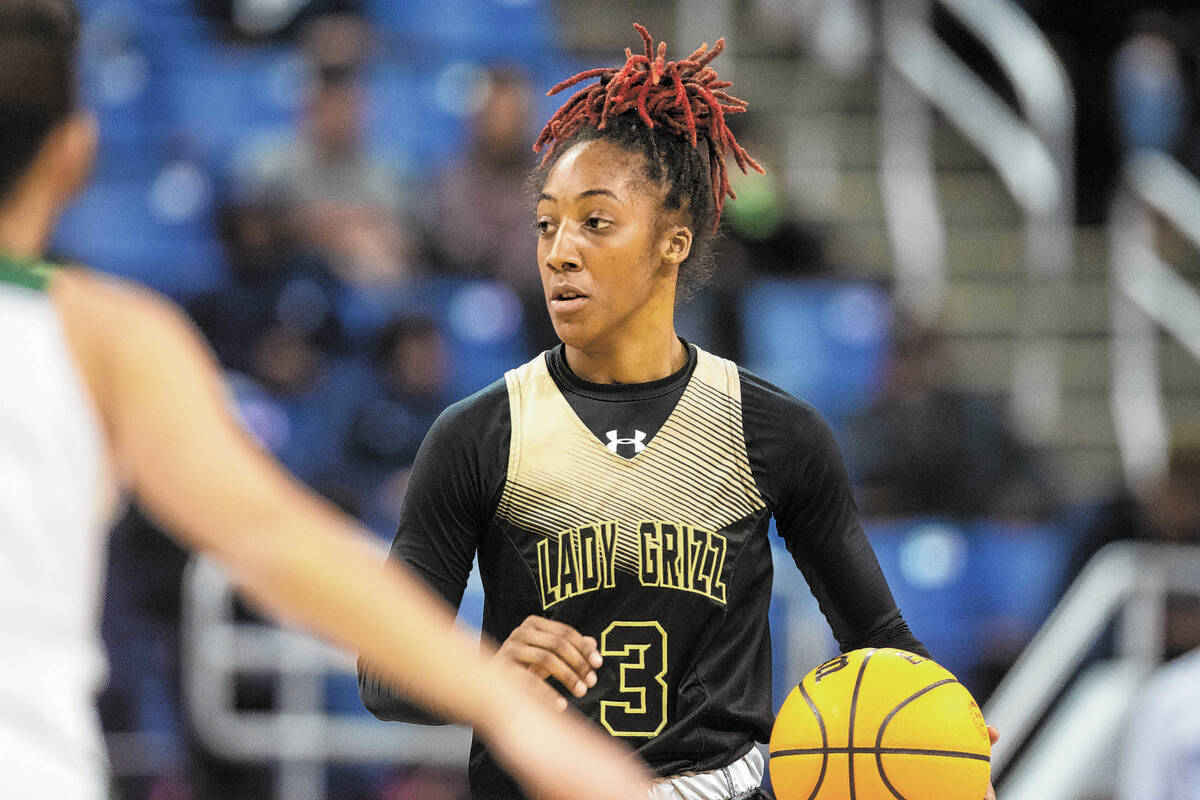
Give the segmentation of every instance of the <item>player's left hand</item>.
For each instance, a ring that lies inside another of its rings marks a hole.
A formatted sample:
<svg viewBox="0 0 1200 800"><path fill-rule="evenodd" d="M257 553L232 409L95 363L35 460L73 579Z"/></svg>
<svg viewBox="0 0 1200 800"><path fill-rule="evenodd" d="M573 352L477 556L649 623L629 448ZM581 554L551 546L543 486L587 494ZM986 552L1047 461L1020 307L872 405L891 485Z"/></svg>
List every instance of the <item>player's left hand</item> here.
<svg viewBox="0 0 1200 800"><path fill-rule="evenodd" d="M994 727L988 724L987 728L991 744L993 745L999 740L999 731ZM994 786L989 783L988 790L984 800L997 800Z"/></svg>

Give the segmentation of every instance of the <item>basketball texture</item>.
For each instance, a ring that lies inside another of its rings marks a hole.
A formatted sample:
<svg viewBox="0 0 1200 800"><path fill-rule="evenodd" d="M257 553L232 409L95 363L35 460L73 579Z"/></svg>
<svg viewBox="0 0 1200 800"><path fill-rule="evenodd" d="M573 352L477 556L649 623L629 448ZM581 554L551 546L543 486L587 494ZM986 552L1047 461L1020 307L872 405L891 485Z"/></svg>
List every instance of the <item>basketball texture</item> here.
<svg viewBox="0 0 1200 800"><path fill-rule="evenodd" d="M774 725L769 748L771 783L778 800L984 800L990 776L990 741L982 714L968 691L945 669L935 662L904 651L884 648L856 650L829 661L810 672L785 700Z"/></svg>

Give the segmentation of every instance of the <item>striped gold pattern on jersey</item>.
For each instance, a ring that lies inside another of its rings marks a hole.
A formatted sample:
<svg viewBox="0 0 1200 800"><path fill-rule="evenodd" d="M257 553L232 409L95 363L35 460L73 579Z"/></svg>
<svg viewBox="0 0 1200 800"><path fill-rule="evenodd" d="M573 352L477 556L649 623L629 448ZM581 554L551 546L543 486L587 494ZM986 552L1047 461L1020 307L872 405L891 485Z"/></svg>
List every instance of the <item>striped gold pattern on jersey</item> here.
<svg viewBox="0 0 1200 800"><path fill-rule="evenodd" d="M753 480L743 437L739 378L736 365L699 350L697 367L673 413L644 449L630 460L608 450L576 415L548 372L544 354L506 375L512 427L507 481L496 513L500 519L538 536L556 537L563 531L604 521L617 522L616 568L637 575L640 569L639 530L643 522L664 521L714 533L765 508L765 503Z"/></svg>

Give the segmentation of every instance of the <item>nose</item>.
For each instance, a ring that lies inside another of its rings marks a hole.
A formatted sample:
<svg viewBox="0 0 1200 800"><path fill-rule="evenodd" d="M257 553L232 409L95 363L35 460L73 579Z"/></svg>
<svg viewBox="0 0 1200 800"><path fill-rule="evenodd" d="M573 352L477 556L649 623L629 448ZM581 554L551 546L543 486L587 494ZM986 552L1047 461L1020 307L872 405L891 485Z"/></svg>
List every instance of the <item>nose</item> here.
<svg viewBox="0 0 1200 800"><path fill-rule="evenodd" d="M581 260L572 238L568 233L564 225L555 232L550 248L545 257L545 265L553 273L578 271L581 267Z"/></svg>

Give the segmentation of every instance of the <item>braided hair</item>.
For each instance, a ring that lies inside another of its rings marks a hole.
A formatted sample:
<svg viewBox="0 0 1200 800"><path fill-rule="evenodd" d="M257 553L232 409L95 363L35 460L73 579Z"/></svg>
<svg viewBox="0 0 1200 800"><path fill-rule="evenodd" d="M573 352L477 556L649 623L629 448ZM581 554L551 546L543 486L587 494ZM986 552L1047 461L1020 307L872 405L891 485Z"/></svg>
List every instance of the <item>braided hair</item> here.
<svg viewBox="0 0 1200 800"><path fill-rule="evenodd" d="M546 147L534 179L541 186L557 157L579 143L600 138L645 156L647 178L665 189L664 208L671 211L684 210L690 217L693 238L691 254L680 266L679 293L685 299L706 280L712 271L711 238L717 232L725 197L736 198L728 179L724 156L729 151L744 174L751 168L763 174L763 168L740 146L724 121L726 115L746 111L746 102L725 92L732 84L721 80L709 64L724 50L724 37L710 50L706 42L681 61L666 61L666 42L655 44L646 28L634 22L634 27L644 42L644 54L635 54L627 47L625 64L619 68L594 68L579 73L549 89L548 96L595 77L600 80L577 91L552 115L533 146L536 153Z"/></svg>

